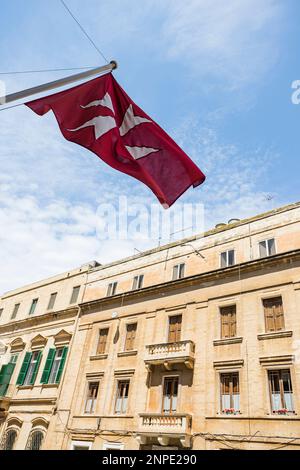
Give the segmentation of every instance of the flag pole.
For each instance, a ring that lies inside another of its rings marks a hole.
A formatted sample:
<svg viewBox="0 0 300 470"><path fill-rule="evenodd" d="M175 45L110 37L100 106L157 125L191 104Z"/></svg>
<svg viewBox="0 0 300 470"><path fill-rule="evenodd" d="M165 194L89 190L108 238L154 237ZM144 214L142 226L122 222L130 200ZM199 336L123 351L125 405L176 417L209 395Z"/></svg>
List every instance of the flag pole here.
<svg viewBox="0 0 300 470"><path fill-rule="evenodd" d="M18 92L1 97L0 98L0 106L22 99L30 96L36 94L54 89L77 81L97 75L103 72L108 72L113 70L117 68L117 62L113 60L109 64L90 70L57 80L41 85Z"/></svg>

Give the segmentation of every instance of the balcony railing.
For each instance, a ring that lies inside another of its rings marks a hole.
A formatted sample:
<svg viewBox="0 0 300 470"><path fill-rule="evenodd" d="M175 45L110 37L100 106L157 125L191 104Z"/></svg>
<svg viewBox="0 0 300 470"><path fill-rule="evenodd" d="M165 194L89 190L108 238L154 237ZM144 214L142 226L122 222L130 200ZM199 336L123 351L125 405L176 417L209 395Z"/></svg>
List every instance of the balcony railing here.
<svg viewBox="0 0 300 470"><path fill-rule="evenodd" d="M145 363L148 365L157 365L164 364L167 369L171 368L172 363L183 363L189 368L193 368L194 360L194 356L195 346L193 342L189 340L176 342L156 344L146 346L146 350Z"/></svg>
<svg viewBox="0 0 300 470"><path fill-rule="evenodd" d="M161 445L168 445L170 439L178 439L183 447L189 447L190 442L192 419L191 415L178 413L172 415L144 413L139 415L140 418L138 430L138 438L141 443L146 444L149 438L156 438Z"/></svg>

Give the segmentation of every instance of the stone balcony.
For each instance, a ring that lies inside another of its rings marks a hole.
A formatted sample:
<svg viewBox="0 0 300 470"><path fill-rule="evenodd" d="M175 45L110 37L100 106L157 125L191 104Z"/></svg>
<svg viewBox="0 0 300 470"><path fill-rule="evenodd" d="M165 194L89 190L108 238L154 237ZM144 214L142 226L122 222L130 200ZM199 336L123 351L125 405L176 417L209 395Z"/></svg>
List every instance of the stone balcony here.
<svg viewBox="0 0 300 470"><path fill-rule="evenodd" d="M182 447L189 447L191 431L192 419L191 415L184 413L176 413L171 415L150 413L144 413L139 415L138 437L140 444L147 444L148 440L156 438L160 445L164 446L168 446L171 440L173 441L180 440Z"/></svg>
<svg viewBox="0 0 300 470"><path fill-rule="evenodd" d="M194 365L194 357L195 345L191 340L186 340L177 342L156 344L146 346L146 354L144 359L146 366L150 368L157 365L163 365L166 370L171 370L173 364L184 364L188 369L193 369Z"/></svg>

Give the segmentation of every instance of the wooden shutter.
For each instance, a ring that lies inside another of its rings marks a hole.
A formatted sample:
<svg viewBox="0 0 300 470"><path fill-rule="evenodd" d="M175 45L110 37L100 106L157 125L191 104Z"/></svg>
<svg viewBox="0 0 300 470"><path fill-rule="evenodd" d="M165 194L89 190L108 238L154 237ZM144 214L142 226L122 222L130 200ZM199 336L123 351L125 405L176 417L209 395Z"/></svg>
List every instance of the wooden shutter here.
<svg viewBox="0 0 300 470"><path fill-rule="evenodd" d="M137 325L136 323L132 324L128 324L127 327L125 345L125 350L128 351L133 350L135 341Z"/></svg>
<svg viewBox="0 0 300 470"><path fill-rule="evenodd" d="M220 309L221 317L221 338L228 338L235 337L236 335L236 306L234 305L235 306L223 307Z"/></svg>
<svg viewBox="0 0 300 470"><path fill-rule="evenodd" d="M107 328L105 329L101 329L99 333L99 337L98 342L96 354L104 354L106 350L106 347L108 335L109 329Z"/></svg>
<svg viewBox="0 0 300 470"><path fill-rule="evenodd" d="M277 331L284 329L284 315L282 301L281 297L270 299L265 299L263 302L264 306L265 324L266 332L270 332Z"/></svg>
<svg viewBox="0 0 300 470"><path fill-rule="evenodd" d="M42 357L42 352L40 351L38 351L37 357L31 379L29 383L30 385L34 385L36 379L40 364Z"/></svg>
<svg viewBox="0 0 300 470"><path fill-rule="evenodd" d="M60 381L64 367L68 351L68 347L65 346L63 349L62 355L58 371L57 376L55 382L56 383L58 384Z"/></svg>
<svg viewBox="0 0 300 470"><path fill-rule="evenodd" d="M51 371L54 359L56 352L56 348L55 350L54 348L49 350L45 365L42 376L41 381L42 384L47 384L49 380L49 378Z"/></svg>
<svg viewBox="0 0 300 470"><path fill-rule="evenodd" d="M32 353L31 352L27 352L25 355L25 356L21 369L16 383L18 384L16 385L23 385L30 362L32 357Z"/></svg>
<svg viewBox="0 0 300 470"><path fill-rule="evenodd" d="M170 343L175 342L179 342L181 338L181 331L182 315L175 315L177 316L173 316L169 317L169 327L168 342Z"/></svg>
<svg viewBox="0 0 300 470"><path fill-rule="evenodd" d="M11 362L1 368L0 375L0 397L5 396L13 373L15 368L15 364L16 363L11 363Z"/></svg>

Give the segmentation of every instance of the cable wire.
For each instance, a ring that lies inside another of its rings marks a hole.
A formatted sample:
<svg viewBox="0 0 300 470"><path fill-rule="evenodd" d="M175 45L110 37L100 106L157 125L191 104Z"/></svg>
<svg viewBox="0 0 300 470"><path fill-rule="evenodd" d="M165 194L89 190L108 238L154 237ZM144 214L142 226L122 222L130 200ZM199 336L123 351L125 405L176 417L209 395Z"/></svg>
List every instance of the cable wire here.
<svg viewBox="0 0 300 470"><path fill-rule="evenodd" d="M60 0L60 1L65 8L79 27L84 34L88 39L93 46L106 62L108 62L108 60L104 55L101 50L100 50L92 39L80 23L79 21L74 15L70 9L67 5L64 0Z"/></svg>
<svg viewBox="0 0 300 470"><path fill-rule="evenodd" d="M66 68L48 69L32 70L18 71L4 72L0 72L0 75L7 75L24 74L39 73L52 72L69 71L76 70L80 70L91 69L96 68L96 66L92 67L91 66L87 66L85 67L80 67Z"/></svg>

